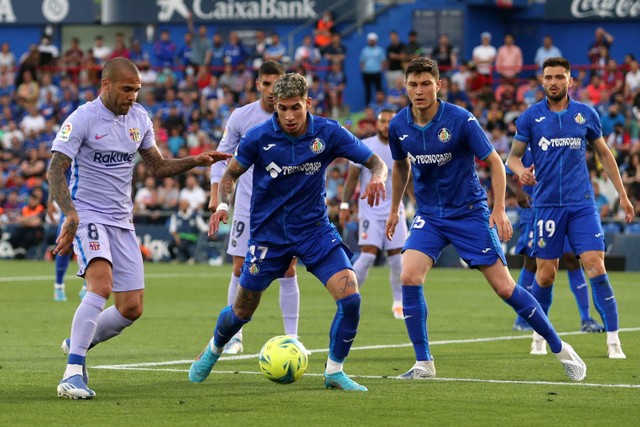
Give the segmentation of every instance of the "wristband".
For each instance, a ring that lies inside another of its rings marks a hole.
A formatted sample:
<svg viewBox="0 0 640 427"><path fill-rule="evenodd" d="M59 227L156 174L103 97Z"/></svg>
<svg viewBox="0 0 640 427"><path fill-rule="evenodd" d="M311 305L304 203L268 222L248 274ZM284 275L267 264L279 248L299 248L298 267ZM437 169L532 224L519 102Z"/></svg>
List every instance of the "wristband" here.
<svg viewBox="0 0 640 427"><path fill-rule="evenodd" d="M340 210L349 210L349 206L350 207L348 202L342 202L340 205Z"/></svg>
<svg viewBox="0 0 640 427"><path fill-rule="evenodd" d="M216 209L216 212L221 211L223 211L228 212L229 208L229 205L226 203L219 203Z"/></svg>

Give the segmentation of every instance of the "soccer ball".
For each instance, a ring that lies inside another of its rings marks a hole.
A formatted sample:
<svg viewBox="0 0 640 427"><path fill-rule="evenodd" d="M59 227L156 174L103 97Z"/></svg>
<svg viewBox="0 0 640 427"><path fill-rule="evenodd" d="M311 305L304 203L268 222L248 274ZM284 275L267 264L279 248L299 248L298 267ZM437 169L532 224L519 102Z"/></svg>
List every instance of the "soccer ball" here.
<svg viewBox="0 0 640 427"><path fill-rule="evenodd" d="M294 338L287 336L276 336L267 341L260 351L259 364L260 369L267 378L272 381L283 384L290 384L300 379L306 370L308 365L308 357L305 348L301 342Z"/></svg>

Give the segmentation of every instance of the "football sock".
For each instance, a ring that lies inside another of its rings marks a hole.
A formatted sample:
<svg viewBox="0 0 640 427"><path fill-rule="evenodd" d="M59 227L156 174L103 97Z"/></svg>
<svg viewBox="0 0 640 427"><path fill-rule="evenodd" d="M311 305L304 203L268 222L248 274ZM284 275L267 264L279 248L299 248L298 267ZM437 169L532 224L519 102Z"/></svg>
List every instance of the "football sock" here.
<svg viewBox="0 0 640 427"><path fill-rule="evenodd" d="M244 324L248 323L252 319L243 320L236 316L231 306L227 306L221 310L214 332L212 343L212 351L219 353L222 351L215 351L223 348L226 343L240 330Z"/></svg>
<svg viewBox="0 0 640 427"><path fill-rule="evenodd" d="M326 364L325 371L328 375L333 374L337 372L343 371L343 363L341 363L334 361L329 357L328 358Z"/></svg>
<svg viewBox="0 0 640 427"><path fill-rule="evenodd" d="M620 342L618 334L618 332L617 330L615 331L606 332L607 336L607 344L619 344Z"/></svg>
<svg viewBox="0 0 640 427"><path fill-rule="evenodd" d="M72 323L70 352L68 356L67 370L65 371L64 378L77 374L82 372L82 367L89 346L93 339L96 329L97 320L106 303L106 299L99 295L88 291L76 310Z"/></svg>
<svg viewBox="0 0 640 427"><path fill-rule="evenodd" d="M619 329L618 322L618 312L616 300L611 286L607 274L604 274L590 279L592 290L594 305L602 319L607 332L617 331Z"/></svg>
<svg viewBox="0 0 640 427"><path fill-rule="evenodd" d="M55 266L56 284L64 284L64 277L68 268L72 254L70 253L66 255L57 254L55 258Z"/></svg>
<svg viewBox="0 0 640 427"><path fill-rule="evenodd" d="M113 337L118 335L127 327L131 325L135 321L123 317L117 309L115 305L112 305L100 313L97 322L95 334L92 342L90 348Z"/></svg>
<svg viewBox="0 0 640 427"><path fill-rule="evenodd" d="M233 305L237 291L240 277L236 276L232 273L231 279L229 283L228 292L228 305L231 306ZM242 341L243 337L242 332L242 328L232 337Z"/></svg>
<svg viewBox="0 0 640 427"><path fill-rule="evenodd" d="M330 345L329 358L334 361L339 363L343 363L349 352L356 335L360 316L360 311L361 297L359 293L356 293L336 301L337 306L337 310L330 329Z"/></svg>
<svg viewBox="0 0 640 427"><path fill-rule="evenodd" d="M561 351L562 347L562 342L537 300L529 293L525 291L522 287L516 286L511 296L504 300L510 306L540 335L544 337L553 353L557 353Z"/></svg>
<svg viewBox="0 0 640 427"><path fill-rule="evenodd" d="M401 272L402 268L402 261L401 254L396 254L388 257L388 261L390 269L390 284L392 292L393 297L393 301L402 301L402 287L400 277Z"/></svg>
<svg viewBox="0 0 640 427"><path fill-rule="evenodd" d="M405 324L408 332L408 335L413 345L416 358L417 361L424 361L433 359L430 353L427 330L427 321L428 311L422 285L414 286L410 286L402 285L402 300Z"/></svg>
<svg viewBox="0 0 640 427"><path fill-rule="evenodd" d="M356 261L354 262L353 267L356 274L357 279L359 288L362 288L362 286L368 276L369 270L374 263L377 255L365 252L361 252Z"/></svg>
<svg viewBox="0 0 640 427"><path fill-rule="evenodd" d="M531 293L538 302L541 307L546 315L549 316L549 311L552 301L553 293L552 295L553 285L545 288L541 287L535 279L532 285Z"/></svg>
<svg viewBox="0 0 640 427"><path fill-rule="evenodd" d="M532 272L523 267L521 270L517 283L517 285L522 287L529 292L531 292L532 284L535 278L535 272Z"/></svg>
<svg viewBox="0 0 640 427"><path fill-rule="evenodd" d="M298 335L298 327L299 313L300 297L299 288L296 275L292 277L284 277L279 279L280 285L280 290L279 299L284 325L284 331L286 335L297 337Z"/></svg>
<svg viewBox="0 0 640 427"><path fill-rule="evenodd" d="M584 274L581 268L578 269L567 271L570 287L573 292L579 311L582 322L590 319L590 314L589 291Z"/></svg>

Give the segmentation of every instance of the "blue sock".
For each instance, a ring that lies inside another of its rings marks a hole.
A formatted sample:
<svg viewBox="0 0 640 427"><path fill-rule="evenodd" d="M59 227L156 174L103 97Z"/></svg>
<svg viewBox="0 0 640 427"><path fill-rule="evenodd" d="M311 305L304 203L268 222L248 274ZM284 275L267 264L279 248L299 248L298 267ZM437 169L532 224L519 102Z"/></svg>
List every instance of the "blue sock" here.
<svg viewBox="0 0 640 427"><path fill-rule="evenodd" d="M579 269L567 271L570 287L573 292L579 311L582 322L590 319L590 312L589 291L583 271L579 267Z"/></svg>
<svg viewBox="0 0 640 427"><path fill-rule="evenodd" d="M233 311L232 306L227 306L221 310L214 332L214 344L218 347L224 347L225 344L229 342L232 337L247 323L252 319L245 320L238 318Z"/></svg>
<svg viewBox="0 0 640 427"><path fill-rule="evenodd" d="M616 331L619 329L618 320L618 312L616 300L611 286L607 274L604 274L590 279L592 289L594 304L602 319L607 332Z"/></svg>
<svg viewBox="0 0 640 427"><path fill-rule="evenodd" d="M339 363L343 363L349 352L356 335L359 322L360 314L361 295L357 293L336 301L337 306L337 310L330 329L330 347L329 358L334 361Z"/></svg>
<svg viewBox="0 0 640 427"><path fill-rule="evenodd" d="M402 285L402 295L403 311L405 318L405 323L409 337L413 345L417 361L423 361L434 360L430 353L427 330L427 321L428 311L422 285L416 286L406 286Z"/></svg>
<svg viewBox="0 0 640 427"><path fill-rule="evenodd" d="M510 298L503 300L508 304L539 334L544 337L553 353L557 353L561 351L562 346L562 342L546 315L544 313L540 305L533 296L520 287L516 286Z"/></svg>
<svg viewBox="0 0 640 427"><path fill-rule="evenodd" d="M522 287L529 292L531 292L531 290L532 284L535 278L535 272L532 272L523 267L521 270L517 283L517 285Z"/></svg>
<svg viewBox="0 0 640 427"><path fill-rule="evenodd" d="M55 259L56 284L60 284L64 283L64 277L68 268L72 254L70 253L66 255L58 254Z"/></svg>
<svg viewBox="0 0 640 427"><path fill-rule="evenodd" d="M546 315L548 316L553 297L552 291L553 289L553 285L546 288L540 287L535 279L532 285L531 293L538 302L541 307Z"/></svg>

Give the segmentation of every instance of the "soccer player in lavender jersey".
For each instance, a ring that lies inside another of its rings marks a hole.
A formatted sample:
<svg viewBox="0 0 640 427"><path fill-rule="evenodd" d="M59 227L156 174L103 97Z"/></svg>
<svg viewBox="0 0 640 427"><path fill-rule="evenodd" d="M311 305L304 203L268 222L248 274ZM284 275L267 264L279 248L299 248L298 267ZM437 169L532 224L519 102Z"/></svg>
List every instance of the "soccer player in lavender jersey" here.
<svg viewBox="0 0 640 427"><path fill-rule="evenodd" d="M512 228L505 212L506 175L502 160L486 137L475 117L466 110L436 98L441 85L437 63L428 58L416 58L410 62L405 72L407 91L411 104L400 111L390 123L389 140L394 163L392 177L393 189L390 213L386 226L388 237L392 238L399 220L399 205L411 172L413 179L417 210L403 249L401 281L403 296L403 309L408 335L413 344L416 362L410 370L397 378L409 380L435 377L436 373L427 335L427 308L422 283L447 244L451 243L469 266L480 270L496 294L527 320L533 329L545 337L571 380L580 381L586 377L586 366L569 344L561 340L535 298L521 287L516 287L507 267L500 240L507 241L512 237ZM475 157L484 160L490 167L494 203L493 210L489 211L486 192L480 184L476 171Z"/></svg>
<svg viewBox="0 0 640 427"><path fill-rule="evenodd" d="M380 250L386 250L390 271L390 283L393 297L392 312L396 319L403 319L402 304L402 292L400 278L401 268L401 250L407 235L407 227L403 202L398 209L400 217L397 230L391 242L386 240L385 225L390 210L392 187L390 173L385 184L387 199L378 206L370 207L364 200L360 199L358 205L360 254L353 266L360 288L361 288ZM393 165L393 161L388 141L388 129L390 120L394 117L395 112L385 108L377 115L377 135L361 141L379 155L391 172ZM342 201L340 208L340 224L344 228L349 216L349 203L355 192L359 180L361 188L365 188L366 184L370 179L369 170L351 162L346 182L343 189Z"/></svg>
<svg viewBox="0 0 640 427"><path fill-rule="evenodd" d="M133 224L131 191L135 155L139 152L150 171L156 178L176 175L197 166L209 166L216 161L227 159L230 155L213 151L180 159L164 159L155 144L152 124L145 110L135 101L142 84L140 74L134 63L125 58L119 57L108 61L102 70L101 93L99 98L78 108L63 124L53 143L53 154L47 175L53 197L66 217L58 237L54 253L69 253L72 245L78 258L79 274L87 282L87 292L74 315L70 337L63 342L63 348L68 354L67 367L57 389L59 396L77 399L91 399L96 393L89 388L86 370L86 354L88 349L119 334L142 315L144 287L143 263ZM112 292L114 297L114 305L102 311ZM70 184L66 184L65 171L70 168L72 172Z"/></svg>
<svg viewBox="0 0 640 427"><path fill-rule="evenodd" d="M235 109L229 118L223 137L218 147L219 152L234 153L242 136L251 128L269 119L274 112L273 95L273 83L285 73L284 66L274 61L265 61L259 68L256 86L261 95L261 99L243 107ZM240 176L236 186L231 234L229 239L227 253L233 256L233 270L228 290L228 305L232 304L236 295L242 267L248 248L250 221L250 207L253 188L252 184L253 168L249 168L248 172ZM280 279L280 304L284 325L284 334L298 338L299 303L299 291L295 267L296 259L294 258L290 267ZM210 211L214 213L218 205L217 189L226 165L221 161L211 166L211 196L209 204ZM243 348L242 328L225 346L224 354L236 354L242 352Z"/></svg>
<svg viewBox="0 0 640 427"><path fill-rule="evenodd" d="M279 278L289 267L293 256L298 257L323 284L337 303L337 311L330 329L330 344L324 383L326 387L354 391L367 391L365 387L351 380L343 371L343 365L356 335L361 301L355 274L352 269L349 251L343 244L337 231L328 218L325 202L325 170L335 158L342 157L365 165L372 173L372 178L362 193L371 205L378 204L385 196L384 183L387 177L387 167L381 159L336 121L308 114L311 102L305 77L290 72L277 80L274 86L275 113L269 120L249 130L241 140L235 155L227 167L218 187L219 205L210 220L210 234L217 232L220 221L226 222L228 218L228 207L236 180L253 165L253 194L251 202L251 225L249 247L241 273L237 295L232 305L224 308L218 317L213 336L202 352L190 367L189 378L191 382L202 382L207 378L226 344L243 325L250 321L264 291L274 279Z"/></svg>
<svg viewBox="0 0 640 427"><path fill-rule="evenodd" d="M537 261L536 281L541 289L537 296L542 307L547 310L551 303L551 290L557 273L559 258L562 254L565 235L581 260L592 286L594 304L605 324L608 357L614 359L625 359L618 335L618 313L616 300L604 264L605 242L601 222L595 201L585 156L587 145L591 145L601 161L604 170L610 178L620 197L620 206L624 210L626 223L634 219L634 209L626 194L616 162L603 137L601 124L598 114L592 107L574 100L567 95L573 81L568 60L561 58L549 58L543 62L542 84L546 97L526 110L516 121L517 130L507 164L525 185L533 185L535 227L534 232L534 255ZM521 160L528 145L531 150L534 164L525 169ZM534 344L541 339L534 333Z"/></svg>

